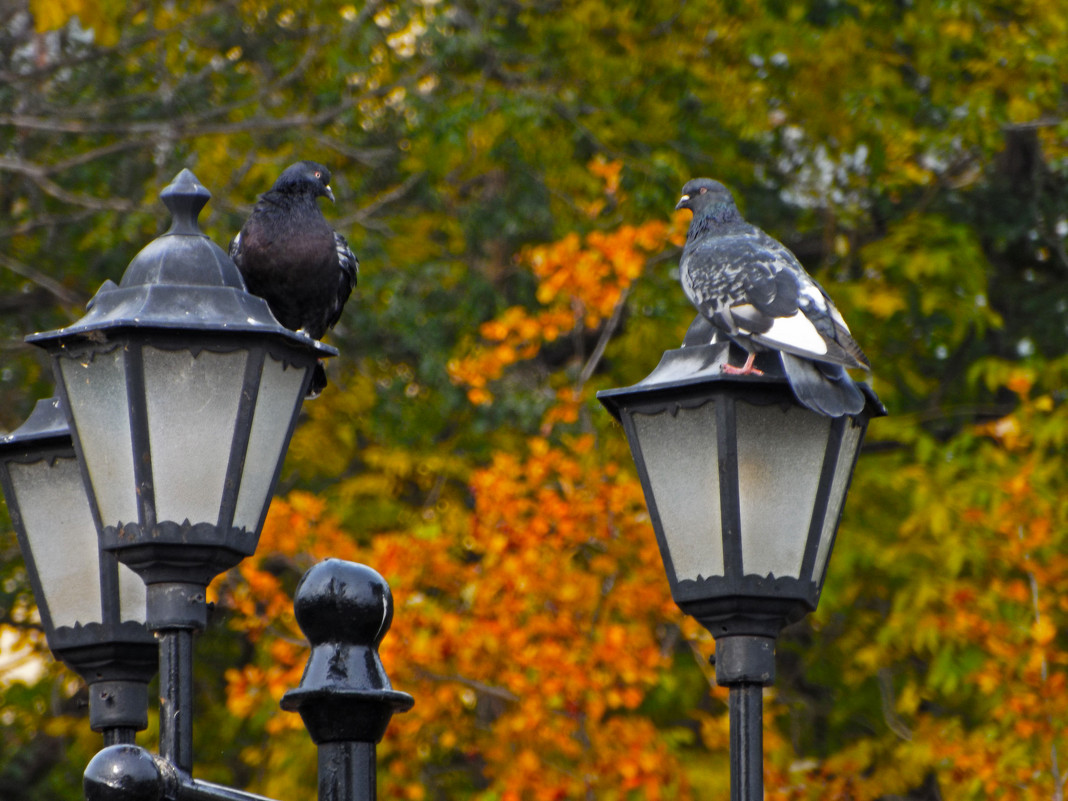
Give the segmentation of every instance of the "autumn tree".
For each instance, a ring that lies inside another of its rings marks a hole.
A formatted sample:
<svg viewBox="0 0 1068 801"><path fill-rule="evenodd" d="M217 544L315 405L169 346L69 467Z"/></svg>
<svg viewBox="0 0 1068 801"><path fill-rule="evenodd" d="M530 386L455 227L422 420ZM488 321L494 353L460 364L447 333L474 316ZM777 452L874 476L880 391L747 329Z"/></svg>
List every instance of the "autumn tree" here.
<svg viewBox="0 0 1068 801"><path fill-rule="evenodd" d="M747 216L787 243L834 297L875 366L875 387L892 412L873 426L854 481L819 612L782 635L777 686L768 694L766 784L771 798L1062 798L1066 779L1064 585L1065 301L1068 278L1063 14L1053 2L633 2L275 2L205 0L184 4L22 0L0 9L0 323L7 346L0 382L4 423L13 428L52 386L44 361L19 343L26 332L69 322L104 278L117 278L138 249L167 223L155 195L185 165L215 193L202 222L221 245L285 164L310 154L332 167L339 204L326 212L362 257L360 284L333 342L342 348L325 395L307 405L258 554L216 584L217 618L199 643L198 774L284 797L311 792L312 749L294 716L277 711L277 697L298 681L304 655L289 601L300 571L326 555L367 561L391 581L398 612L383 655L396 685L416 696L416 708L395 720L380 753L388 794L409 798L683 798L726 791L724 695L710 683L708 638L672 608L623 436L592 398L596 389L635 383L680 339L693 314L677 286L677 254L687 219L671 212L683 181L703 173L730 184ZM75 680L55 667L33 682L3 680L0 793L13 799L80 798L80 771L98 742L87 732ZM41 649L24 574L10 533L0 539L0 617L4 630Z"/></svg>

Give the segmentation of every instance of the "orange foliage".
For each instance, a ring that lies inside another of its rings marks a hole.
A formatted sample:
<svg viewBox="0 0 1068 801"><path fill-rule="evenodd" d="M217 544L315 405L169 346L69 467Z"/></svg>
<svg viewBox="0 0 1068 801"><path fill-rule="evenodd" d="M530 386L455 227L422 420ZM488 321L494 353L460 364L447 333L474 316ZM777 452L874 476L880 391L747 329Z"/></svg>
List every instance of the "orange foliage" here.
<svg viewBox="0 0 1068 801"><path fill-rule="evenodd" d="M282 556L303 567L329 555L373 564L390 582L398 605L393 627L381 651L395 685L416 695L414 711L395 718L390 730L391 782L414 782L414 764L450 753L479 753L487 777L512 798L572 798L608 786L640 791L649 799L678 784L678 769L649 720L633 716L665 664L653 622L675 616L637 481L596 463L593 437L582 436L556 447L543 438L530 439L525 454L500 453L470 480L475 502L467 530L421 537L408 532L378 537L368 549L356 548L312 496L296 493L273 504L258 553L239 567L243 580L226 583L223 596L235 613L233 625L257 639L270 638L263 663L227 673L230 711L246 716L265 690L274 701L298 682L305 654L286 598L272 572ZM300 727L297 716L278 716L272 726Z"/></svg>
<svg viewBox="0 0 1068 801"><path fill-rule="evenodd" d="M681 245L689 216L680 214L671 224L656 220L637 225L623 224L611 231L594 231L583 237L573 233L556 242L525 249L518 258L538 277L537 301L545 307L535 312L516 306L480 327L482 340L467 356L451 361L447 368L453 381L468 387L468 398L475 404L491 403L493 397L486 384L499 378L510 364L534 357L542 346L578 328L595 329L611 316L625 297L626 291L639 276L650 256L661 252L670 244ZM589 169L605 181L605 194L618 196L621 163L594 160Z"/></svg>
<svg viewBox="0 0 1068 801"><path fill-rule="evenodd" d="M574 798L607 786L640 793L646 799L684 792L679 769L650 721L634 714L658 679L666 659L656 635L656 622L678 616L670 600L639 485L632 475L599 464L593 436L585 434L555 445L545 438L530 438L523 454L500 452L469 481L474 503L465 531L379 535L368 549L355 546L315 497L298 492L272 505L257 554L240 565L241 581L226 582L222 597L235 613L232 624L255 641L268 640L263 661L226 674L230 710L244 716L259 704L271 705L299 682L305 651L276 572L282 558L301 569L329 555L371 564L389 580L397 602L396 618L381 652L395 685L416 695L415 710L394 719L388 736L389 782L404 796L418 798L418 763L477 754L486 777L505 797L539 799ZM270 729L301 726L296 715L273 717Z"/></svg>

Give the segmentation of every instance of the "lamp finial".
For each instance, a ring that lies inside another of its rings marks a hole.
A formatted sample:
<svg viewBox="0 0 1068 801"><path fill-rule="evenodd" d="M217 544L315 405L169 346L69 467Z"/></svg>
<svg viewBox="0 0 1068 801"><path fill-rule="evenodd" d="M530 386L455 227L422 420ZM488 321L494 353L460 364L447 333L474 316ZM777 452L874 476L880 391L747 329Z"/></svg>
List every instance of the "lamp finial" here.
<svg viewBox="0 0 1068 801"><path fill-rule="evenodd" d="M198 215L211 197L210 191L205 188L188 168L183 168L171 183L161 191L160 198L171 212L173 217L172 224L166 235L202 235L197 222Z"/></svg>

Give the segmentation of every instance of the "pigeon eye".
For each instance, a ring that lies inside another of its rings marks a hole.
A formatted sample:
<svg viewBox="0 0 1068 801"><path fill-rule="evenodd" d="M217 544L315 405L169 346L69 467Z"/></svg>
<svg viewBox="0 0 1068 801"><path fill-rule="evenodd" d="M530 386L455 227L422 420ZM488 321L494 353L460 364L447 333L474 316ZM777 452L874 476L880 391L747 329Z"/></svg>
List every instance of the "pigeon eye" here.
<svg viewBox="0 0 1068 801"><path fill-rule="evenodd" d="M314 174L314 176L318 179L320 179L322 176L321 172L317 171Z"/></svg>
<svg viewBox="0 0 1068 801"><path fill-rule="evenodd" d="M703 187L699 189L699 193L701 194L705 194L707 192L707 188Z"/></svg>

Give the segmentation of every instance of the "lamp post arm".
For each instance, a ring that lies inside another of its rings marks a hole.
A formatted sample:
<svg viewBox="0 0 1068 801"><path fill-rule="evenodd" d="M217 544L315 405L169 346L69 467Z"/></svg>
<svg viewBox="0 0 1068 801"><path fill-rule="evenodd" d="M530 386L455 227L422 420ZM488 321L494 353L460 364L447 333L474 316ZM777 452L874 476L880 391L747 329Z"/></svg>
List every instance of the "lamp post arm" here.
<svg viewBox="0 0 1068 801"><path fill-rule="evenodd" d="M85 771L83 783L86 801L274 801L268 797L192 778L189 774L179 770L164 757L155 755L143 748L132 744L120 744L104 748L93 757Z"/></svg>
<svg viewBox="0 0 1068 801"><path fill-rule="evenodd" d="M274 801L267 797L241 790L196 779L182 773L178 780L176 801Z"/></svg>

